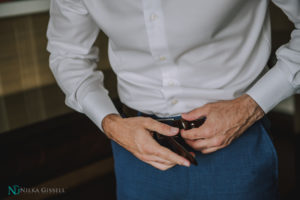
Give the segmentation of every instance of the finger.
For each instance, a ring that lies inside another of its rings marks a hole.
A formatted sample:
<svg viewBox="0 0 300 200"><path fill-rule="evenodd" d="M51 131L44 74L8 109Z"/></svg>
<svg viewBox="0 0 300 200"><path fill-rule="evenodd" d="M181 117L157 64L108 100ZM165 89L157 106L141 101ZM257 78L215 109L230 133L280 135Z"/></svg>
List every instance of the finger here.
<svg viewBox="0 0 300 200"><path fill-rule="evenodd" d="M164 171L171 168L172 167L176 165L177 164L166 165L168 164L163 164L158 162L152 161L148 161L147 163L160 170Z"/></svg>
<svg viewBox="0 0 300 200"><path fill-rule="evenodd" d="M199 139L203 139L210 138L214 136L213 132L211 131L208 125L204 124L202 126L198 128L194 128L189 130L180 130L180 135L181 133L182 138L192 140Z"/></svg>
<svg viewBox="0 0 300 200"><path fill-rule="evenodd" d="M180 164L173 161L172 161L167 157L162 157L160 152L162 147L162 151L163 151L167 150L176 155L178 155L172 151L169 150L169 149L162 146L155 140L152 137L148 143L147 148L143 151L146 151L142 154L138 154L135 156L140 157L141 160L145 161L149 161L160 162L160 163L169 165L174 164Z"/></svg>
<svg viewBox="0 0 300 200"><path fill-rule="evenodd" d="M149 158L149 161L157 162L162 164L169 165L173 165L177 163L175 163L170 161L155 155L151 155Z"/></svg>
<svg viewBox="0 0 300 200"><path fill-rule="evenodd" d="M147 154L133 153L135 156L144 162L148 163L151 162L155 162L160 163L166 165L175 165L176 163L170 161L155 155L151 154Z"/></svg>
<svg viewBox="0 0 300 200"><path fill-rule="evenodd" d="M158 133L169 136L173 136L177 134L179 131L179 129L157 121L151 118L145 118L144 121L144 127L149 130L152 131L158 132Z"/></svg>
<svg viewBox="0 0 300 200"><path fill-rule="evenodd" d="M222 134L221 136L217 136L207 139L190 140L186 140L186 143L189 145L193 148L199 150L201 150L214 147L222 146L225 142L225 138Z"/></svg>
<svg viewBox="0 0 300 200"><path fill-rule="evenodd" d="M190 121L198 119L198 118L206 116L208 113L207 114L207 109L206 107L208 106L203 106L198 108L197 108L187 113L184 113L180 116L184 119Z"/></svg>
<svg viewBox="0 0 300 200"><path fill-rule="evenodd" d="M172 164L177 164L187 166L191 165L190 164L188 160L165 147L160 145L158 142L151 137L150 137L146 145L143 145L143 148L142 153L137 154L136 156L145 161L145 160L154 161L154 160L159 162L168 164L168 162Z"/></svg>
<svg viewBox="0 0 300 200"><path fill-rule="evenodd" d="M186 143L195 150L200 151L205 147L202 148L198 147L197 142L199 141L197 140L185 140ZM198 139L201 140L205 140L203 139Z"/></svg>
<svg viewBox="0 0 300 200"><path fill-rule="evenodd" d="M157 145L157 147L154 153L155 155L160 157L171 162L188 167L190 166L190 162L188 160L172 151L167 148L160 145Z"/></svg>
<svg viewBox="0 0 300 200"><path fill-rule="evenodd" d="M205 154L213 153L214 152L225 147L227 145L221 145L223 146L213 147L201 150L202 153Z"/></svg>

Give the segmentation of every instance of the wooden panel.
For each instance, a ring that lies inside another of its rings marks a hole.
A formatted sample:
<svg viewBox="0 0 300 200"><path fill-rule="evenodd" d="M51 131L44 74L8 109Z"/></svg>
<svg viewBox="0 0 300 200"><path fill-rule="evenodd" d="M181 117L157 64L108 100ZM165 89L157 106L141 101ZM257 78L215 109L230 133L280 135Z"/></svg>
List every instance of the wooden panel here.
<svg viewBox="0 0 300 200"><path fill-rule="evenodd" d="M18 93L14 95L5 96L4 100L7 113L8 122L9 124L9 128L14 128L22 126L25 124L29 123L28 122L25 100L23 93Z"/></svg>
<svg viewBox="0 0 300 200"><path fill-rule="evenodd" d="M50 70L48 62L49 53L46 50L47 40L46 33L49 17L48 13L39 14L19 17L4 19L0 19L0 24L1 28L0 33L0 42L1 46L0 61L0 74L1 78L0 95L1 96L43 86L55 83L55 80ZM100 48L100 54L99 69L104 70L109 69L109 63L107 55L107 47L108 39L101 31L95 44Z"/></svg>
<svg viewBox="0 0 300 200"><path fill-rule="evenodd" d="M0 20L0 27L1 25L0 33L1 37L0 38L1 49L0 56L0 70L2 89L2 95L11 93L16 92L22 89L21 72L20 74L19 65L19 61L16 57L17 55L16 40L13 27L13 21L11 20Z"/></svg>
<svg viewBox="0 0 300 200"><path fill-rule="evenodd" d="M37 86L42 86L51 84L55 83L55 79L54 78L49 67L49 54L46 49L47 43L46 32L49 18L48 14L39 14L37 15L33 15L29 17L31 17L32 25L32 37L33 35L32 43L33 41L35 51L34 52L35 62L37 66L37 72L39 80L39 85Z"/></svg>
<svg viewBox="0 0 300 200"><path fill-rule="evenodd" d="M49 54L46 49L47 43L46 33L49 17L48 13L43 13L31 15L4 19L0 19L0 45L1 43L0 55L0 133L5 131L10 130L63 114L73 111L64 104L65 96L57 85L49 66ZM105 72L105 84L110 91L110 96L117 97L116 83L116 79L110 67L107 55L107 49L108 39L101 31L95 44L100 48L100 61L97 67Z"/></svg>

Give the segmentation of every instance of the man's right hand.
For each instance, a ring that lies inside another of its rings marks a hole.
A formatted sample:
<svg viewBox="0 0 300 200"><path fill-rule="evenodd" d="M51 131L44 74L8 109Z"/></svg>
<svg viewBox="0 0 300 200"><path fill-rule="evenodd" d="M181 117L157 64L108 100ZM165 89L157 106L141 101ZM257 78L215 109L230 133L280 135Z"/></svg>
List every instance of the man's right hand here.
<svg viewBox="0 0 300 200"><path fill-rule="evenodd" d="M122 146L129 151L135 156L139 159L161 170L166 170L176 165L177 164L185 166L190 166L190 162L183 157L173 152L167 148L160 145L153 139L151 132L155 131L156 132L168 136L172 136L176 135L179 131L179 129L170 126L157 121L151 118L147 117L139 117L123 118L119 115L115 114L109 114L103 119L102 124L103 129L108 138L113 140Z"/></svg>

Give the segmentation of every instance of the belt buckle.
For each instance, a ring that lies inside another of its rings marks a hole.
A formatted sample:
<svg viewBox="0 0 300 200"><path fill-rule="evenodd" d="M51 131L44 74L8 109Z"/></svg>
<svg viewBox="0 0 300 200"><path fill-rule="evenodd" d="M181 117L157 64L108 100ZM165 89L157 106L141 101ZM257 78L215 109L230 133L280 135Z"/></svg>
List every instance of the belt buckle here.
<svg viewBox="0 0 300 200"><path fill-rule="evenodd" d="M197 165L197 161L196 160L193 156L184 146L188 146L187 145L184 140L181 136L182 135L178 134L174 136L167 136L154 132L153 136L156 141L161 145L166 147L189 160L192 164ZM205 117L201 117L201 118L192 121L188 121L181 118L178 121L174 118L168 118L156 119L157 121L168 124L172 126L172 125L179 128L180 129L188 130L194 128L196 128L200 126L204 123L206 119Z"/></svg>

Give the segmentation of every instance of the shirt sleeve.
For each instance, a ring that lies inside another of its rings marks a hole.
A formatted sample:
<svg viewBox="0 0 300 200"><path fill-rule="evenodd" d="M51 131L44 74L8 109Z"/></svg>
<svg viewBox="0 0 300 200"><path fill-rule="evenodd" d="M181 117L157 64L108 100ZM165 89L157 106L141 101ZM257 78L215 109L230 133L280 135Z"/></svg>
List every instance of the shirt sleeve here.
<svg viewBox="0 0 300 200"><path fill-rule="evenodd" d="M97 70L98 52L98 48L93 45L99 33L99 29L90 16L83 3L79 0L52 0L50 8L50 18L47 31L47 36L48 40L47 49L50 53L49 61L51 70L59 86L65 94L65 104L78 112L83 113L96 124L98 128L102 131L102 119L108 114L118 112L108 95L108 91L104 88L103 83L104 76L102 72Z"/></svg>
<svg viewBox="0 0 300 200"><path fill-rule="evenodd" d="M266 113L270 111L273 108L280 102L295 93L300 93L300 0L272 0L277 6L283 10L283 11L294 24L295 28L292 32L290 41L279 48L276 52L277 60L278 60L274 67L270 70L248 91L246 93L252 97L260 106L264 111Z"/></svg>

